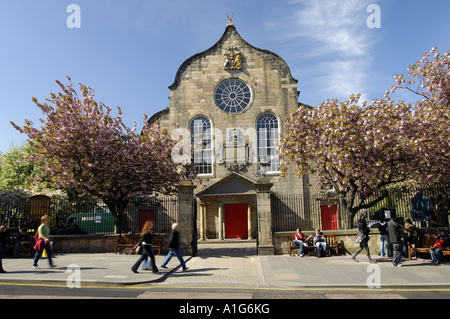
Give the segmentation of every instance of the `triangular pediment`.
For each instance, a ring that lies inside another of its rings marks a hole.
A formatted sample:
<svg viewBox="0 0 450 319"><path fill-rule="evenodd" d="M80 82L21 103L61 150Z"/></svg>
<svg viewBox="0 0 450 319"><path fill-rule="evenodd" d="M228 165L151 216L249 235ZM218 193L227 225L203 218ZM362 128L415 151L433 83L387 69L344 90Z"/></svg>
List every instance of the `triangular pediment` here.
<svg viewBox="0 0 450 319"><path fill-rule="evenodd" d="M224 195L251 195L256 194L255 182L240 174L234 172L217 182L207 187L196 194L196 196L201 196Z"/></svg>

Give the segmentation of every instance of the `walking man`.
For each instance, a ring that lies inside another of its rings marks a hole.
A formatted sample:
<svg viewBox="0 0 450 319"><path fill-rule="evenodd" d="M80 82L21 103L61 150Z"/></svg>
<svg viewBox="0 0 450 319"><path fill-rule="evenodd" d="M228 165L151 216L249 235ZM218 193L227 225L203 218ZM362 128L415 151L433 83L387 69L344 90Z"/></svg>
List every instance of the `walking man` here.
<svg viewBox="0 0 450 319"><path fill-rule="evenodd" d="M184 271L188 269L185 264L183 257L180 250L179 233L179 226L177 222L172 225L172 229L169 240L169 252L162 264L161 267L163 268L167 268L167 265L173 256L177 256L178 260L179 260L183 270Z"/></svg>
<svg viewBox="0 0 450 319"><path fill-rule="evenodd" d="M400 264L402 252L401 238L400 227L396 221L397 221L397 217L393 217L390 221L389 219L387 230L388 228L390 242L393 244L393 257L392 266L397 267L401 267L402 265Z"/></svg>

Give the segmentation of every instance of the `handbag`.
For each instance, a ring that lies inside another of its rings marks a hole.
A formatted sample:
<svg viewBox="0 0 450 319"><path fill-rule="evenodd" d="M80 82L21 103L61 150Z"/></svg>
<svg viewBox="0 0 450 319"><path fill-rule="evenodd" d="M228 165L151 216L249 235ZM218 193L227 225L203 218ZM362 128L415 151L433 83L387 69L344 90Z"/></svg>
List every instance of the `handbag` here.
<svg viewBox="0 0 450 319"><path fill-rule="evenodd" d="M359 243L361 243L363 239L364 240L366 238L366 234L365 236L360 230L356 236L355 235L354 242Z"/></svg>
<svg viewBox="0 0 450 319"><path fill-rule="evenodd" d="M135 251L136 254L140 254L141 250L141 246L137 246L134 251Z"/></svg>
<svg viewBox="0 0 450 319"><path fill-rule="evenodd" d="M140 241L133 247L133 251L137 254L139 254L141 251L142 241L144 240L140 239Z"/></svg>

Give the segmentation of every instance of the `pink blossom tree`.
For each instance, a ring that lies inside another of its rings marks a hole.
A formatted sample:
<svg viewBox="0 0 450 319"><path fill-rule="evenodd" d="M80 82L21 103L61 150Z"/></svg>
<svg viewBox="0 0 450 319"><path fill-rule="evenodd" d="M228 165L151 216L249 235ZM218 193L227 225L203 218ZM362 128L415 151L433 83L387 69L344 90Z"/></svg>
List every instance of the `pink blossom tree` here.
<svg viewBox="0 0 450 319"><path fill-rule="evenodd" d="M416 155L415 172L415 181L424 184L442 183L447 185L450 181L450 50L442 54L434 47L419 60L408 68L409 73L406 78L403 74L395 75L396 84L391 88L391 92L401 89L408 90L422 98L412 105L412 121L407 132L407 136Z"/></svg>
<svg viewBox="0 0 450 319"><path fill-rule="evenodd" d="M449 53L439 60L429 61L427 57L412 66L410 76L414 78L421 77L423 100L417 102L414 106L403 101L395 102L387 93L384 99L376 99L369 104L365 102L359 103L360 95L351 95L349 99L343 102L327 100L311 110L301 108L290 114L285 124L285 131L281 138L281 169L285 175L291 163L295 168L298 176L317 173L319 187L323 189L333 187L339 196L341 205L349 212L348 227L352 227L354 217L359 210L373 207L387 196L388 188L396 185L410 183L437 183L449 180L450 135L449 126ZM395 75L398 85L391 90L413 84L414 79L405 81L403 76ZM420 68L421 63L426 65Z"/></svg>
<svg viewBox="0 0 450 319"><path fill-rule="evenodd" d="M25 124L22 128L11 122L14 127L21 132L27 134L33 151L30 155L30 159L41 167L50 176L55 188L74 188L103 200L113 214L118 232L122 232L122 216L131 196L147 195L154 191L169 193L175 191L175 186L182 177L179 167L171 160L171 152L174 142L159 126L149 126L144 115L144 126L141 133L136 133L136 124L130 129L122 122L122 111L118 108L118 116L112 117L111 108L94 100L95 91L80 83L81 97L78 96L71 82L66 86L56 80L62 91L57 94L51 93L51 97L43 105L34 98L32 99L46 117L40 120L43 126L36 128L31 121L25 120Z"/></svg>

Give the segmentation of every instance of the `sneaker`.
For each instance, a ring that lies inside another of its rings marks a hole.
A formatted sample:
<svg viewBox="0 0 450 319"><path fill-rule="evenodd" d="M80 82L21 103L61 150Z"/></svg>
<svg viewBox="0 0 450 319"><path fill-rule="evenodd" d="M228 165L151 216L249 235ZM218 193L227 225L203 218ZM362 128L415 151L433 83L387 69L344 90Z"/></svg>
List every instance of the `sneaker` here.
<svg viewBox="0 0 450 319"><path fill-rule="evenodd" d="M167 266L161 265L162 268L169 268Z"/></svg>
<svg viewBox="0 0 450 319"><path fill-rule="evenodd" d="M40 268L36 265L33 265L32 268L34 269L38 269Z"/></svg>
<svg viewBox="0 0 450 319"><path fill-rule="evenodd" d="M357 261L355 256L352 256L351 258L353 262L357 263L355 262L359 262Z"/></svg>
<svg viewBox="0 0 450 319"><path fill-rule="evenodd" d="M189 269L188 267L187 267L182 270L185 271Z"/></svg>
<svg viewBox="0 0 450 319"><path fill-rule="evenodd" d="M401 267L404 265L400 264L392 264L393 267Z"/></svg>

